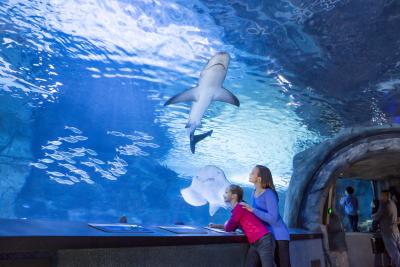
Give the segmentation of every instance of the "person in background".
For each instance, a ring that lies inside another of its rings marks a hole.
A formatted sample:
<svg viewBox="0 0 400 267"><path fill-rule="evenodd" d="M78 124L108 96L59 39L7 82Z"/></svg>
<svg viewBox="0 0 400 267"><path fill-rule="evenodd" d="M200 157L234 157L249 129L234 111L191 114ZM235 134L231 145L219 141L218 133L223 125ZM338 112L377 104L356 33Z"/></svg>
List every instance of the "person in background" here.
<svg viewBox="0 0 400 267"><path fill-rule="evenodd" d="M262 165L256 165L252 170L249 176L249 181L254 184L255 190L253 191L251 201L253 206L250 206L245 203L241 203L247 210L255 214L264 224L269 229L270 229L276 242L275 261L277 267L291 267L290 259L289 246L290 237L288 229L279 213L278 196L273 181L271 171L266 167Z"/></svg>
<svg viewBox="0 0 400 267"><path fill-rule="evenodd" d="M354 188L350 186L346 187L345 192L346 196L342 197L340 200L340 205L344 207L345 213L348 218L351 228L353 232L358 232L358 201L356 197L354 195Z"/></svg>
<svg viewBox="0 0 400 267"><path fill-rule="evenodd" d="M397 224L397 209L395 203L391 200L389 195L389 191L383 190L380 195L379 200L379 206L376 212L372 214L372 219L378 222L380 227L381 235L386 249L391 259L392 265L396 267L400 267L400 235L399 230Z"/></svg>
<svg viewBox="0 0 400 267"><path fill-rule="evenodd" d="M346 242L345 233L342 222L341 218L333 211L329 215L329 222L326 227L328 242L329 255L330 257L332 267L348 267L349 265L347 250L347 246Z"/></svg>
<svg viewBox="0 0 400 267"><path fill-rule="evenodd" d="M223 230L230 232L235 231L239 226L246 236L250 245L246 259L246 267L257 267L261 260L262 267L274 267L273 257L274 253L274 244L272 234L255 215L244 208L243 206L239 205L243 199L243 189L237 185L231 185L226 188L224 196L224 200L232 206L232 214L229 220L223 225L210 223L209 227L225 229Z"/></svg>
<svg viewBox="0 0 400 267"><path fill-rule="evenodd" d="M373 199L371 203L371 214L372 214L376 213L379 207L379 199ZM371 232L375 232L375 233L379 231L379 224L376 220L372 220L370 231Z"/></svg>
<svg viewBox="0 0 400 267"><path fill-rule="evenodd" d="M390 197L391 199L395 204L397 208L397 213L399 216L400 212L400 205L399 201L395 187L390 187L389 190Z"/></svg>

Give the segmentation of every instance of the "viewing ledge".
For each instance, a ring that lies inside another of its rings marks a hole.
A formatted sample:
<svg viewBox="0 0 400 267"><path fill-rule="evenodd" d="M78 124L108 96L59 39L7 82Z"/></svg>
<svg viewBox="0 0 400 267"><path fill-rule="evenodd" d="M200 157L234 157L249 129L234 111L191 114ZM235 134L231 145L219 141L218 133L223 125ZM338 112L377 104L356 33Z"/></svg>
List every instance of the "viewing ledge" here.
<svg viewBox="0 0 400 267"><path fill-rule="evenodd" d="M234 243L246 243L247 241L243 234L233 233L220 233L206 229L200 226L192 226L203 231L205 233L197 234L177 234L161 228L157 226L146 226L152 233L121 233L107 232L94 228L83 222L59 221L26 220L20 219L0 219L0 253L8 252L71 249L100 248L114 248L144 246L167 246L188 245L211 244ZM323 238L320 233L296 229L290 229L291 240L302 240Z"/></svg>

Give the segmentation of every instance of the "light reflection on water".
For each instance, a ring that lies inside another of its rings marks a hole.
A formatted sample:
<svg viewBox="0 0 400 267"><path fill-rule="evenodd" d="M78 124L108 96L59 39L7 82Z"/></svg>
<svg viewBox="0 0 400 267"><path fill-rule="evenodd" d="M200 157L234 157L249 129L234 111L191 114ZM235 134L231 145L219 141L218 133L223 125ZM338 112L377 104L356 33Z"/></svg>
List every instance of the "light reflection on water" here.
<svg viewBox="0 0 400 267"><path fill-rule="evenodd" d="M203 1L107 1L98 0L80 1L28 1L8 0L0 3L0 27L4 33L0 38L0 96L23 99L29 112L23 120L39 134L33 138L30 164L33 176L51 180L52 185L68 185L71 191L84 185L93 189L106 184L105 195L115 196L104 181L111 181L121 187L121 195L131 195L130 190L136 190L136 196L140 195L142 207L150 214L154 207L153 198L146 195L154 192L153 185L166 183L164 166L168 167L175 176L189 178L201 167L211 164L222 168L230 181L248 186L248 173L255 164L264 164L270 167L278 188L286 189L291 175L292 159L295 154L326 137L309 128L299 115L299 108L306 107L306 112L323 107L336 105L338 101L324 98L316 92L293 85L290 77L270 54L246 49L241 43L259 42L258 37L267 38L276 35L281 42L287 37L280 22L286 18L288 23L301 23L309 13L299 11L291 5L282 8L286 11L278 14L279 20L275 21L265 18L265 24L256 21L236 27L232 32L238 35L237 43L226 41L227 29L219 25L211 14L223 8L217 6L211 11L212 4L205 5ZM185 128L191 104L178 104L166 108L162 105L172 96L196 85L201 71L209 58L219 50L230 53L231 61L224 86L236 95L241 103L240 109L225 103L212 103L202 120L202 127L196 133L214 130L213 134L196 145L196 155L190 152L188 135ZM108 197L102 195L98 210L92 207L66 208L69 214L83 218L85 214L118 214L119 210L113 206L109 212L102 209ZM159 201L169 204L159 210L170 210L170 202L179 201L179 188L175 188L174 195ZM342 125L334 112L328 113L321 123ZM54 110L61 112L65 116L58 116L59 121L52 120ZM85 127L81 134L66 127ZM7 112L21 112L10 104ZM43 200L50 211L52 207L51 201ZM21 207L37 207L34 201ZM233 9L226 16L238 16ZM31 201L30 196L23 196L22 199ZM47 129L36 129L37 125Z"/></svg>
<svg viewBox="0 0 400 267"><path fill-rule="evenodd" d="M63 87L62 72L66 67L52 63L52 57L80 60L93 79L128 79L146 81L160 86L147 89L148 100L159 102L155 123L166 128L175 146L160 161L181 175L191 175L195 169L207 164L216 164L225 168L229 176L237 177L241 173L246 173L252 165L259 163L267 164L281 180L278 184L286 184L290 176L292 155L305 148L296 146L300 139L304 143L316 143L321 137L307 130L293 110L301 104L291 95L287 99L287 94L292 86L289 80L277 72L279 68L273 58L257 56L238 50L223 42L223 29L215 24L210 16L196 12L192 6L204 7L197 0L189 3L148 1L144 2L92 1L83 2L77 1L52 1L42 2L9 1L2 4L2 23L10 27L7 36L3 38L4 56L8 56L8 61L2 57L1 70L3 92L12 91L20 95L24 93L39 101L56 99ZM195 157L189 153L187 133L184 127L190 106L181 104L166 110L161 105L168 97L195 84L205 62L215 51L228 51L233 59L224 85L233 91L243 103L239 110L223 104L213 104L203 120L203 129L214 129L213 136L200 143ZM18 65L11 61L13 52L20 58L27 53L31 58L25 67L14 68ZM258 67L241 62L241 58L268 66L261 71ZM251 33L262 28L256 23L254 27L246 29Z"/></svg>
<svg viewBox="0 0 400 267"><path fill-rule="evenodd" d="M224 103L211 103L212 107L203 118L202 127L198 132L204 132L214 129L213 135L197 144L195 156L191 155L189 148L189 137L184 128L187 121L189 106L184 104L178 104L169 110L160 109L161 115L159 119L160 123L168 126L168 130L174 141L174 146L162 161L168 167L185 176L190 176L194 170L208 164L214 164L221 167L226 173L229 180L233 182L248 185L248 174L253 166L257 164L264 164L270 167L273 172L277 186L281 188L286 188L291 175L292 159L295 154L305 149L300 143L308 144L317 143L322 137L309 131L286 102L279 98L279 93L275 88L252 82L250 77L244 77L242 84L232 91L238 94L241 104L240 109ZM255 99L245 95L251 95L251 88L262 88L262 97ZM227 86L232 83L227 81Z"/></svg>

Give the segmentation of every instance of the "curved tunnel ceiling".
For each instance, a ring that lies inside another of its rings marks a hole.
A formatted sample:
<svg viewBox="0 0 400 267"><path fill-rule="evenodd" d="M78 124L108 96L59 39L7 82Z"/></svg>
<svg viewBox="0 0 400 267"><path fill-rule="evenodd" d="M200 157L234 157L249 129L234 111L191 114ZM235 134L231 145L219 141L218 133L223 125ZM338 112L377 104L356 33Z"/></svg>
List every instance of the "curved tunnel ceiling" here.
<svg viewBox="0 0 400 267"><path fill-rule="evenodd" d="M350 128L314 147L300 153L295 156L292 176L285 200L285 219L290 227L303 227L309 229L318 229L325 201L328 196L329 187L340 177L347 178L382 179L394 177L399 177L400 171L400 126L391 126L387 126Z"/></svg>
<svg viewBox="0 0 400 267"><path fill-rule="evenodd" d="M337 1L294 0L290 1L259 1L250 3L235 1L224 1L218 4L212 1L204 1L210 8L215 19L225 30L226 34L224 38L228 41L237 39L239 34L243 42L239 48L260 55L274 58L281 69L281 71L292 84L301 88L308 88L309 91L290 89L291 97L297 98L302 105L297 108L297 113L307 122L308 126L323 133L334 132L343 127L350 127L360 124L400 121L399 101L400 97L400 2L388 0L373 0ZM237 29L246 26L259 29L259 35L249 31L241 31ZM227 15L234 12L237 16L234 22ZM330 125L321 125L320 120L330 120ZM259 68L268 68L260 63Z"/></svg>
<svg viewBox="0 0 400 267"><path fill-rule="evenodd" d="M360 161L354 163L347 169L343 172L342 177L348 178L369 179L373 179L375 180L388 178L393 177L400 177L400 153L384 153L368 157Z"/></svg>

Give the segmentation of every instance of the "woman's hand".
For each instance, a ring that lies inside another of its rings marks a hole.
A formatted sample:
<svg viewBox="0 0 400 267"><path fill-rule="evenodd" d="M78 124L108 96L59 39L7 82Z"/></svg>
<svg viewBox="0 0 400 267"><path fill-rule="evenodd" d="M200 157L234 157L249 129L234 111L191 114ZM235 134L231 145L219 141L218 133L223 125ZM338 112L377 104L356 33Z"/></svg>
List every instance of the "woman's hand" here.
<svg viewBox="0 0 400 267"><path fill-rule="evenodd" d="M241 202L240 205L241 205L246 209L251 212L253 212L253 208L249 205L247 203Z"/></svg>

